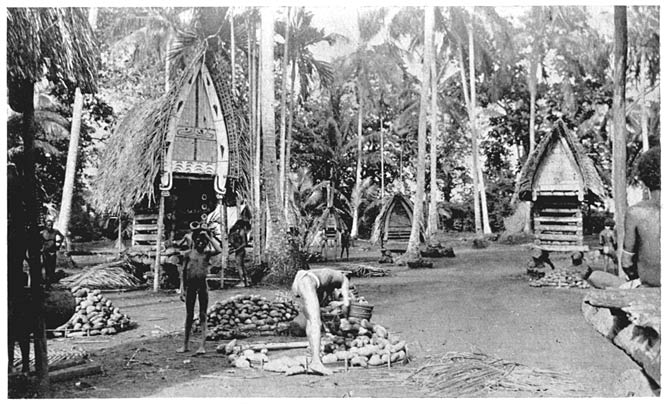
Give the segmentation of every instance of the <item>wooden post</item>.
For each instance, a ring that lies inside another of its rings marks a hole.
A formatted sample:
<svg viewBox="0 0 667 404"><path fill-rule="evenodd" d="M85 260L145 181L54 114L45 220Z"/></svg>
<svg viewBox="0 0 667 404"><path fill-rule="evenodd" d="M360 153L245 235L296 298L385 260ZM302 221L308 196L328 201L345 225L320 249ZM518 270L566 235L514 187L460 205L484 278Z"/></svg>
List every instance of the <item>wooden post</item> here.
<svg viewBox="0 0 667 404"><path fill-rule="evenodd" d="M161 256L161 242L163 229L164 211L164 201L165 197L169 195L169 191L162 191L160 198L159 206L157 223L156 246L156 254L154 270L153 289L156 293L159 289L160 260Z"/></svg>

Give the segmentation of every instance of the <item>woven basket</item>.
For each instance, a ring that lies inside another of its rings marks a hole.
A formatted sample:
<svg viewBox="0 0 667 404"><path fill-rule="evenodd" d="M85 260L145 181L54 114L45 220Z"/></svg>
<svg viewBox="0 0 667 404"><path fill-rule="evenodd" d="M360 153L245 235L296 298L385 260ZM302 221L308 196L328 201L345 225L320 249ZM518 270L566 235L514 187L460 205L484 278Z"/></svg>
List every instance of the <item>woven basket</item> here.
<svg viewBox="0 0 667 404"><path fill-rule="evenodd" d="M370 320L374 306L366 304L360 303L351 303L349 311L349 317L353 317L361 319L365 319Z"/></svg>

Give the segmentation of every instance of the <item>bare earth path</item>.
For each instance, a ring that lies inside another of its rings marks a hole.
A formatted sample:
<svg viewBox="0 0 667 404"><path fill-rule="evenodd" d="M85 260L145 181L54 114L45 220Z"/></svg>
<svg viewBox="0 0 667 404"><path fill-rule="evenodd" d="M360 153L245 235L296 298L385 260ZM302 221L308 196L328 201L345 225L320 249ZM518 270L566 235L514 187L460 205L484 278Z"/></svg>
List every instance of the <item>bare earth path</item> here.
<svg viewBox="0 0 667 404"><path fill-rule="evenodd" d="M582 384L586 398L625 395L620 389L620 374L627 369L639 369L635 363L585 323L580 308L585 290L528 287L523 265L530 253L525 247L495 245L485 250L457 249L457 257L434 260L436 268L411 270L403 267L392 267L392 277L352 279L359 292L375 305L373 320L382 324L408 341L415 359L411 365L391 371L357 369L348 373L337 373L328 378L303 375L288 377L252 369L244 370L230 368L222 355L214 352L215 343L209 343L209 353L200 358L174 353L180 343L184 309L175 295L137 292L109 296L119 308L140 324L138 328L96 342L92 337L78 345L95 352L94 360L103 364L107 374L84 379L92 388L77 388L74 381L60 384L54 388L55 397L293 397L319 396L328 397L360 396L371 397L428 397L429 392L399 381L422 363L426 355L442 355L449 351L465 352L478 351L529 366L568 373ZM212 292L211 300L215 301L246 291L242 288ZM273 289L253 288L248 291L270 297L283 291ZM355 251L356 255L377 256L376 252ZM49 341L55 345L63 342Z"/></svg>

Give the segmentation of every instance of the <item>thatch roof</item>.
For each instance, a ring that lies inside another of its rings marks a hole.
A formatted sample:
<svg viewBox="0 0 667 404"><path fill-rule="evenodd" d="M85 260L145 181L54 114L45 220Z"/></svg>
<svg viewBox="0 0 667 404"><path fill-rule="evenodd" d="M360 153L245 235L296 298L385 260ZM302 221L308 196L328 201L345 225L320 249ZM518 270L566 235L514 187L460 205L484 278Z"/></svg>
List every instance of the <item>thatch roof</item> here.
<svg viewBox="0 0 667 404"><path fill-rule="evenodd" d="M548 152L558 139L563 138L571 150L575 160L577 168L583 180L584 192L589 196L594 196L600 199L604 198L607 194L604 184L593 162L587 155L583 147L576 137L573 132L568 129L562 120L558 120L552 129L537 145L534 150L528 157L522 169L515 189L515 193L512 199L512 204L518 200L524 200L528 201L532 199L532 191L534 185L535 175Z"/></svg>
<svg viewBox="0 0 667 404"><path fill-rule="evenodd" d="M142 103L130 110L120 123L107 144L99 163L98 174L93 183L92 205L100 212L129 212L146 198L151 202L155 202L156 198L158 176L160 175L161 167L170 118L180 91L184 84L189 72L200 67L206 50L205 46L201 46L194 51L189 64L167 94L156 100ZM239 146L245 142L241 139L235 144L230 144L230 149L236 149L234 158L230 153L230 159L235 158L244 166L244 157L247 153L239 152ZM227 123L229 129L243 133L237 122ZM214 83L218 92L223 89L222 83ZM232 121L229 116L236 118L233 111L231 115L225 114L226 121ZM221 74L215 74L214 82L222 80Z"/></svg>
<svg viewBox="0 0 667 404"><path fill-rule="evenodd" d="M399 205L403 207L407 213L411 222L412 222L414 208L412 203L408 197L399 192L385 197L383 203L382 208L375 220L372 234L370 240L372 244L376 244L380 242L384 236L386 222L390 217L392 211ZM422 220L421 229L422 235L424 232L424 224Z"/></svg>

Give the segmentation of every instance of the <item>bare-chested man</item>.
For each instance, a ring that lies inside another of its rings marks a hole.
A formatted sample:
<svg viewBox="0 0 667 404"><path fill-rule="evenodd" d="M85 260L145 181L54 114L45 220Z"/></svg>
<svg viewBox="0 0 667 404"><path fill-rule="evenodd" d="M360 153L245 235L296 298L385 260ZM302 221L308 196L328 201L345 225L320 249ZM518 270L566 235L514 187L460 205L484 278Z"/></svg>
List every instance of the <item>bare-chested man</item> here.
<svg viewBox="0 0 667 404"><path fill-rule="evenodd" d="M45 229L40 232L40 235L42 243L41 253L42 257L42 261L45 273L45 279L47 284L53 282L55 273L57 257L57 252L62 246L66 238L59 231L54 228L54 221L51 219L47 219L45 225Z"/></svg>
<svg viewBox="0 0 667 404"><path fill-rule="evenodd" d="M322 362L320 356L321 329L322 325L320 314L320 304L325 304L329 301L335 299L337 291L342 295L342 312L344 316L348 313L350 301L349 280L342 272L328 268L321 269L303 270L298 271L293 282L292 290L295 296L301 298L303 311L306 321L306 332L312 356L308 371L323 375L331 375L332 371L326 368Z"/></svg>
<svg viewBox="0 0 667 404"><path fill-rule="evenodd" d="M207 321L208 289L206 280L210 264L209 259L213 256L221 252L220 246L209 236L207 232L202 230L196 233L193 238L194 248L189 251L185 256L183 266L180 289L181 291L181 300L186 302L186 312L184 345L177 352L187 352L189 349L189 340L193 322L195 301L198 300L199 304L199 318L202 329L202 338L200 347L197 351L197 355L205 353L205 343L207 331ZM205 250L209 242L215 250L210 252Z"/></svg>
<svg viewBox="0 0 667 404"><path fill-rule="evenodd" d="M625 219L625 234L621 259L621 265L631 280L628 284L619 277L599 271L593 272L587 281L597 288L618 287L633 287L640 286L657 287L661 286L660 275L660 147L654 147L640 157L638 164L638 178L650 190L650 199L634 205L628 209Z"/></svg>

